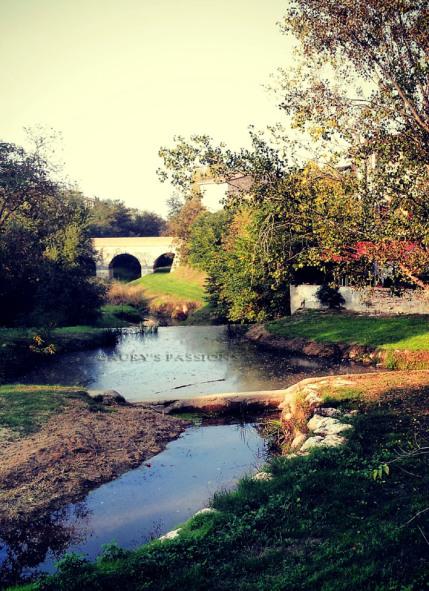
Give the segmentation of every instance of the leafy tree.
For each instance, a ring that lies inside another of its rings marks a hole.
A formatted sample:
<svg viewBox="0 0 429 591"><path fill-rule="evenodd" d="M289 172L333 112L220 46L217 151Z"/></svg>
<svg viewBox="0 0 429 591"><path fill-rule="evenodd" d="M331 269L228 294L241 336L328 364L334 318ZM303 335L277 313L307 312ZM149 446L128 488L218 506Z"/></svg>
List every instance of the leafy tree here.
<svg viewBox="0 0 429 591"><path fill-rule="evenodd" d="M72 324L90 322L96 317L105 290L93 277L94 255L91 239L88 230L89 211L79 193L65 189L50 179L48 167L43 168L41 160L27 153L21 148L8 144L8 166L0 170L0 186L8 185L8 203L21 203L3 221L0 236L0 324ZM37 186L37 192L28 191L27 197L23 200L22 187ZM14 196L11 178L19 178L20 182L14 186L21 196ZM16 172L13 171L13 153L16 153ZM44 178L43 184L35 184L35 179ZM49 188L45 194L42 187ZM21 166L24 160L27 167ZM34 170L30 165L35 162Z"/></svg>
<svg viewBox="0 0 429 591"><path fill-rule="evenodd" d="M331 0L294 0L289 6L283 25L284 31L295 35L300 41L301 64L294 70L283 71L280 81L281 105L290 117L293 126L308 133L312 141L316 139L330 152L331 160L338 162L339 155L349 158L360 181L355 196L365 210L360 240L353 242L347 232L343 233L342 260L353 267L365 265L364 277L373 269L389 268L395 281L412 283L427 290L427 283L422 280L429 266L428 235L429 206L427 201L429 153L429 21L426 3L403 0L381 1L377 0L336 3Z"/></svg>
<svg viewBox="0 0 429 591"><path fill-rule="evenodd" d="M38 152L28 153L23 148L10 143L0 142L0 232L4 231L5 226L12 216L25 211L27 216L31 216L37 209L39 201L47 196L55 196L57 189L56 185L50 177L48 164Z"/></svg>
<svg viewBox="0 0 429 591"><path fill-rule="evenodd" d="M121 200L105 200L97 198L91 201L90 231L93 237L108 237L115 236L119 237L146 236L158 236L164 233L166 224L164 220L158 215L152 212L142 211L127 207Z"/></svg>
<svg viewBox="0 0 429 591"><path fill-rule="evenodd" d="M166 232L169 235L174 236L179 248L179 256L182 263L188 261L190 251L190 247L189 243L193 225L200 216L206 211L202 203L202 195L198 192L191 192L189 197L184 200L181 207L168 221Z"/></svg>

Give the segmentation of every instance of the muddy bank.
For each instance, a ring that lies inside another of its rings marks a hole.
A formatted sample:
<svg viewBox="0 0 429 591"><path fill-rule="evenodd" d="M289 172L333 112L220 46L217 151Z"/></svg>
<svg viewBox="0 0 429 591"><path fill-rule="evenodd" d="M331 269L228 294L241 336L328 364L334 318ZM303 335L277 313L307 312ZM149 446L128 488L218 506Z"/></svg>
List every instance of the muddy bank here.
<svg viewBox="0 0 429 591"><path fill-rule="evenodd" d="M0 530L6 531L20 523L68 503L80 500L91 489L100 484L111 480L161 451L169 441L177 437L184 429L188 423L141 406L129 404L115 406L100 404L95 411L81 400L75 400L59 414L52 416L37 433L19 440L5 442L0 451Z"/></svg>
<svg viewBox="0 0 429 591"><path fill-rule="evenodd" d="M289 354L301 355L339 362L354 362L368 366L372 365L382 368L400 370L405 369L416 370L429 368L429 351L423 350L412 351L408 350L386 350L364 345L341 343L328 343L318 342L302 337L287 338L270 333L265 326L260 324L252 326L246 333L245 337L252 341L268 348L285 351Z"/></svg>
<svg viewBox="0 0 429 591"><path fill-rule="evenodd" d="M375 349L368 346L356 345L352 345L344 343L322 343L299 337L287 338L272 334L268 331L264 325L255 325L246 332L246 338L265 346L286 351L289 353L334 360L339 361L357 361L362 363L371 364L379 362L380 352Z"/></svg>

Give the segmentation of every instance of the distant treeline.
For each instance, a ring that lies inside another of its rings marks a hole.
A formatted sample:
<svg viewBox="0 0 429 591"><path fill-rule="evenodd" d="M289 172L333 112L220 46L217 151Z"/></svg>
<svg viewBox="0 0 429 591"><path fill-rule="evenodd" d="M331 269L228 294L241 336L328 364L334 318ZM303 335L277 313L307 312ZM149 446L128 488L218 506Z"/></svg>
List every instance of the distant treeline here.
<svg viewBox="0 0 429 591"><path fill-rule="evenodd" d="M107 237L116 236L121 237L144 236L159 236L164 234L166 229L167 223L162 217L153 212L127 207L122 200L117 200L94 198L87 201L90 207L90 221L89 228L90 234L94 237Z"/></svg>

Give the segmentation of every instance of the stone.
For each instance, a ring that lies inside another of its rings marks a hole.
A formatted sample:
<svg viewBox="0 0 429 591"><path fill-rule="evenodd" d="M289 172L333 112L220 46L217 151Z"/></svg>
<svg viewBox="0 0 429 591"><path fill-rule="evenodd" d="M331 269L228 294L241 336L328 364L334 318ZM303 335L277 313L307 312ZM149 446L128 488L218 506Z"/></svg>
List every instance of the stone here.
<svg viewBox="0 0 429 591"><path fill-rule="evenodd" d="M216 513L217 511L216 509L209 507L205 507L207 508L203 508L195 513L194 516L196 516L202 514L212 513Z"/></svg>
<svg viewBox="0 0 429 591"><path fill-rule="evenodd" d="M267 481L272 479L272 475L269 473L261 471L262 472L257 472L252 478L253 480L262 481Z"/></svg>
<svg viewBox="0 0 429 591"><path fill-rule="evenodd" d="M300 450L301 452L305 452L308 450L321 446L321 442L322 442L324 438L320 436L315 436L308 438L302 446Z"/></svg>
<svg viewBox="0 0 429 591"><path fill-rule="evenodd" d="M300 448L306 440L307 439L307 435L303 433L298 433L294 438L291 444L291 448L292 450L296 450Z"/></svg>
<svg viewBox="0 0 429 591"><path fill-rule="evenodd" d="M312 449L324 447L337 447L342 445L347 441L344 437L334 434L323 437L318 435L308 438L307 440L301 448L300 452L305 452Z"/></svg>
<svg viewBox="0 0 429 591"><path fill-rule="evenodd" d="M181 528L178 528L178 529L168 532L159 538L160 541L170 540L176 538L181 530Z"/></svg>
<svg viewBox="0 0 429 591"><path fill-rule="evenodd" d="M331 434L324 438L322 445L324 447L337 447L345 444L346 442L346 438L342 436L335 434Z"/></svg>
<svg viewBox="0 0 429 591"><path fill-rule="evenodd" d="M313 432L317 435L324 435L337 434L348 430L352 428L351 424L342 423L337 419L330 417L326 417L316 414L308 421L307 427L308 425L309 430Z"/></svg>
<svg viewBox="0 0 429 591"><path fill-rule="evenodd" d="M317 414L322 416L325 417L336 417L341 416L341 412L339 409L328 407L322 407L318 409Z"/></svg>
<svg viewBox="0 0 429 591"><path fill-rule="evenodd" d="M305 355L318 357L323 358L333 358L338 357L339 351L336 345L327 343L320 343L312 341L308 341L303 348L303 352Z"/></svg>
<svg viewBox="0 0 429 591"><path fill-rule="evenodd" d="M122 406L128 404L125 398L118 392L114 390L108 390L99 395L94 396L94 400L97 402L107 406Z"/></svg>

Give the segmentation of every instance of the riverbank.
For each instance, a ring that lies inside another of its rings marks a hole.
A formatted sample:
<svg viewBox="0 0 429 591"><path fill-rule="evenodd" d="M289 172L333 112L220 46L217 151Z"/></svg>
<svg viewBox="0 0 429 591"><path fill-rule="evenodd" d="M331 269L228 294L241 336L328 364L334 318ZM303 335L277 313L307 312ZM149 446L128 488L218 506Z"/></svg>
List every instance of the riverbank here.
<svg viewBox="0 0 429 591"><path fill-rule="evenodd" d="M266 478L244 478L234 492L216 494L211 505L216 510L199 514L184 525L174 538L149 543L136 551L126 551L112 546L94 563L72 556L62 561L58 573L44 579L41 586L29 585L25 589L63 590L67 591L97 589L108 591L124 588L131 591L143 588L154 591L174 591L180 588L196 591L203 588L218 591L234 588L240 591L283 589L342 591L366 589L370 591L415 590L426 588L429 582L427 564L429 460L425 445L428 429L429 372L406 372L335 377L324 388L325 395L316 408L321 415L325 407L338 410L351 426L341 445L312 448L302 455L290 455L274 459L266 468ZM307 381L285 392L286 399L290 399L291 390L310 385Z"/></svg>
<svg viewBox="0 0 429 591"><path fill-rule="evenodd" d="M17 377L21 374L40 364L55 355L70 352L113 346L117 341L117 335L114 330L110 330L102 327L82 326L73 326L49 329L35 328L0 328L0 384Z"/></svg>
<svg viewBox="0 0 429 591"><path fill-rule="evenodd" d="M261 325L255 325L249 329L246 336L253 341L265 346L285 351L291 354L297 354L328 359L351 361L393 369L429 369L429 317L416 315L410 316L367 316L342 312L305 312Z"/></svg>
<svg viewBox="0 0 429 591"><path fill-rule="evenodd" d="M159 452L165 447L166 443L180 434L188 423L111 396L93 399L84 391L74 388L14 385L0 387L0 488L1 492L0 515L0 529L4 532L42 513L59 508L67 503L79 500L91 489L100 484L109 481Z"/></svg>
<svg viewBox="0 0 429 591"><path fill-rule="evenodd" d="M146 309L149 314L157 317L163 322L184 322L188 324L211 324L217 322L213 310L206 301L206 295L205 286L206 278L205 274L189 267L180 267L167 273L159 272L149 274L131 282L127 283L114 282L110 287L107 297L110 305L127 305Z"/></svg>

